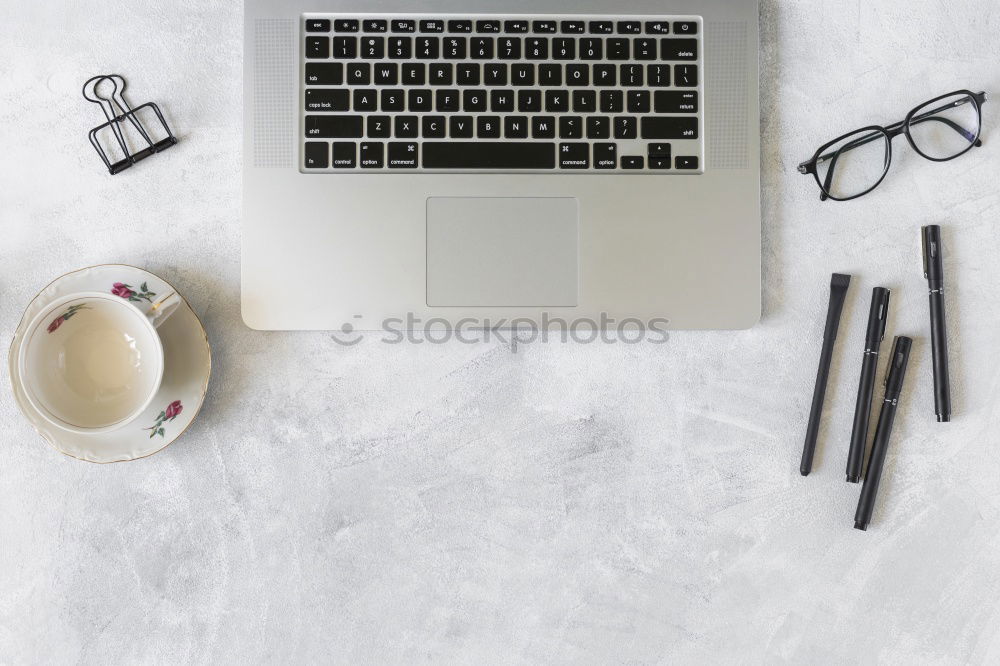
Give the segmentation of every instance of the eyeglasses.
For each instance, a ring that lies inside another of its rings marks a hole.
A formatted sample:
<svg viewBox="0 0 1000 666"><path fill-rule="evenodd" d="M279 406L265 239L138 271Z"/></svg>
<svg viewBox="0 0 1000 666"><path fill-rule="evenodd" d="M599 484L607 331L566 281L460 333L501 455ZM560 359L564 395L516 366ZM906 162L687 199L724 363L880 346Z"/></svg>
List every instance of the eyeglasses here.
<svg viewBox="0 0 1000 666"><path fill-rule="evenodd" d="M939 162L949 161L981 145L981 105L989 99L985 92L976 93L966 90L959 90L933 99L915 108L901 121L888 126L868 126L844 135L820 147L812 158L798 166L799 173L813 175L821 190L821 200L847 201L864 195L875 189L884 179L890 167L892 156L892 139L904 133L912 148L926 159Z"/></svg>

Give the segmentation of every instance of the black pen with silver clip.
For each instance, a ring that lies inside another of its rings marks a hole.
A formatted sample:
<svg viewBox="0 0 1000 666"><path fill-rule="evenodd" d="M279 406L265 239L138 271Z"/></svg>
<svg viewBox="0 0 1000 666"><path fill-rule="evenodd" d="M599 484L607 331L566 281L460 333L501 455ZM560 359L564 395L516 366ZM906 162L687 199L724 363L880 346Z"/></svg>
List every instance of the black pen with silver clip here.
<svg viewBox="0 0 1000 666"><path fill-rule="evenodd" d="M936 225L922 227L922 241L924 276L928 280L930 315L932 359L934 389L935 411L938 422L949 422L951 418L951 401L948 350L944 295L944 272L941 239L941 227Z"/></svg>

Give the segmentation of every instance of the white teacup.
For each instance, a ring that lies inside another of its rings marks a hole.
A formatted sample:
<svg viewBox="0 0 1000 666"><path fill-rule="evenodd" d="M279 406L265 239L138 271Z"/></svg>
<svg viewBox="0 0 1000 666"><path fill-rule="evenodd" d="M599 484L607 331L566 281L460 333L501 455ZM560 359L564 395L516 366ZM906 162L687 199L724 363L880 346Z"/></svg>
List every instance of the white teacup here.
<svg viewBox="0 0 1000 666"><path fill-rule="evenodd" d="M152 306L147 314L130 302L115 295L97 292L82 292L58 299L36 316L28 326L18 357L18 366L26 397L39 414L54 425L67 431L85 434L98 434L122 428L138 418L150 404L160 387L164 370L164 351L157 329L179 305L181 299L174 294Z"/></svg>

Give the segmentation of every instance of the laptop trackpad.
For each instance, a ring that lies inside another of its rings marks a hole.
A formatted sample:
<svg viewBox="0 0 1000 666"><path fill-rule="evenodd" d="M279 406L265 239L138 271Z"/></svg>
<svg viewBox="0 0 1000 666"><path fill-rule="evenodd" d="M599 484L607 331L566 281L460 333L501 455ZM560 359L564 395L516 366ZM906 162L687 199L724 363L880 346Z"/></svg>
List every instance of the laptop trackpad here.
<svg viewBox="0 0 1000 666"><path fill-rule="evenodd" d="M578 201L574 198L468 198L436 197L427 199L427 304L433 307L519 306L570 307L578 305Z"/></svg>

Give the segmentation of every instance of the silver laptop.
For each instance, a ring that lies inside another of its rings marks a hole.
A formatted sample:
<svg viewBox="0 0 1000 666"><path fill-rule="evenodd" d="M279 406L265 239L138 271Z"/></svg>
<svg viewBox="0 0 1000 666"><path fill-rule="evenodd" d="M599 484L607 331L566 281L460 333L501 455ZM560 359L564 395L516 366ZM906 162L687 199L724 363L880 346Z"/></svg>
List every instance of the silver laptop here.
<svg viewBox="0 0 1000 666"><path fill-rule="evenodd" d="M761 314L761 230L759 189L758 0L575 1L538 0L401 2L329 0L245 0L244 130L244 198L242 312L247 325L259 329L379 329L387 319L471 321L667 321L672 329L735 329L752 327Z"/></svg>

